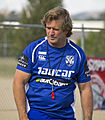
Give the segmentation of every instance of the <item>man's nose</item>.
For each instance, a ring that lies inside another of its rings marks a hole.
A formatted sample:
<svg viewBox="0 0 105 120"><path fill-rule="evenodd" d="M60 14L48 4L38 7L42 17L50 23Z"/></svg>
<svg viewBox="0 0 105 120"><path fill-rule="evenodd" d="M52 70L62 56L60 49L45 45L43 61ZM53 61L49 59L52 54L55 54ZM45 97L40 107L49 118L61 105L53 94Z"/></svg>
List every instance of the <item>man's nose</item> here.
<svg viewBox="0 0 105 120"><path fill-rule="evenodd" d="M51 35L52 34L54 34L54 29L52 27L50 30Z"/></svg>

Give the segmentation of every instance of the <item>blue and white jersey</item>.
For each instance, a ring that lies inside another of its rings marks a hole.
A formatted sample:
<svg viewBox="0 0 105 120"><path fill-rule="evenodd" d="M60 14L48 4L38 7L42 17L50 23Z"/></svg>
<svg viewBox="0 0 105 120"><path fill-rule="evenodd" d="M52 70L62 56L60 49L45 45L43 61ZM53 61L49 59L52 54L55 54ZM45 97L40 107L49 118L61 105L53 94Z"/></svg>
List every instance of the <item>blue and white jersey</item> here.
<svg viewBox="0 0 105 120"><path fill-rule="evenodd" d="M82 49L74 43L71 41L67 39L67 44L65 47L61 48L57 48L53 47L48 44L47 37L41 39L31 43L23 52L21 56L19 57L18 62L17 69L31 74L32 75L29 81L28 82L29 87L26 93L30 108L33 109L37 110L41 112L45 113L54 118L75 118L74 108L74 104L75 100L74 91L76 87L76 83L82 83L90 81L90 73L87 64L87 60L85 55ZM55 99L52 99L51 95L52 91L52 86L55 93ZM50 67L49 64L49 60L50 62Z"/></svg>

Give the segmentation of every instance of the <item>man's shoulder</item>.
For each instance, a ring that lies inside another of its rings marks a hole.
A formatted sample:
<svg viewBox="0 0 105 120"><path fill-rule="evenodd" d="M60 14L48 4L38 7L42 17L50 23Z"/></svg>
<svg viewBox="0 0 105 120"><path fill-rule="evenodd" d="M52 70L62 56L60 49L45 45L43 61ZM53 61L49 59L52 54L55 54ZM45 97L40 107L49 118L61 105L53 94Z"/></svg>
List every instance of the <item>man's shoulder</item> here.
<svg viewBox="0 0 105 120"><path fill-rule="evenodd" d="M45 42L43 41L46 41L45 37L40 39L39 39L30 43L27 47L28 48L35 49L33 48L37 47L43 43Z"/></svg>
<svg viewBox="0 0 105 120"><path fill-rule="evenodd" d="M80 51L78 52L83 52L83 49L75 43L74 42L70 40L70 46L75 50Z"/></svg>
<svg viewBox="0 0 105 120"><path fill-rule="evenodd" d="M45 41L45 37L40 39L39 39L30 43L30 45L36 46L36 45L40 44L40 43Z"/></svg>
<svg viewBox="0 0 105 120"><path fill-rule="evenodd" d="M82 48L72 41L70 39L70 43L69 41L71 47L73 51L77 53L79 55L80 59L84 58L85 55L86 57L85 53Z"/></svg>

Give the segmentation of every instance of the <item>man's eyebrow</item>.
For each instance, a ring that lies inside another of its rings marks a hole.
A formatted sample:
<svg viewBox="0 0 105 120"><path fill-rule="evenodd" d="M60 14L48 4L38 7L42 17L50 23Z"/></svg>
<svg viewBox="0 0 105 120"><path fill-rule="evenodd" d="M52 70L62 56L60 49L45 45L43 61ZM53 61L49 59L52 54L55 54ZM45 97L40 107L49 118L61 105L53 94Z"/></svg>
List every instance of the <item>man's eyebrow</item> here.
<svg viewBox="0 0 105 120"><path fill-rule="evenodd" d="M59 30L59 28L54 27L50 27L46 26L46 28L51 29L52 28L54 30Z"/></svg>

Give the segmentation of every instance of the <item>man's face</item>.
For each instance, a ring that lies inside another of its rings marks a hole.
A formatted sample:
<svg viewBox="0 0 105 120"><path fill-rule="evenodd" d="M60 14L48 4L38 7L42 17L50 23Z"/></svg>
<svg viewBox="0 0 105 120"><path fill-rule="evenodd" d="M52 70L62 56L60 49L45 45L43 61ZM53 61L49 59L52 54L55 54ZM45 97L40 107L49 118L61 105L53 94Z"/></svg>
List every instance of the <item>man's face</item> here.
<svg viewBox="0 0 105 120"><path fill-rule="evenodd" d="M58 48L63 47L66 45L66 36L67 32L62 31L62 19L60 18L57 20L53 20L46 23L46 31L48 42L51 46L56 47Z"/></svg>

